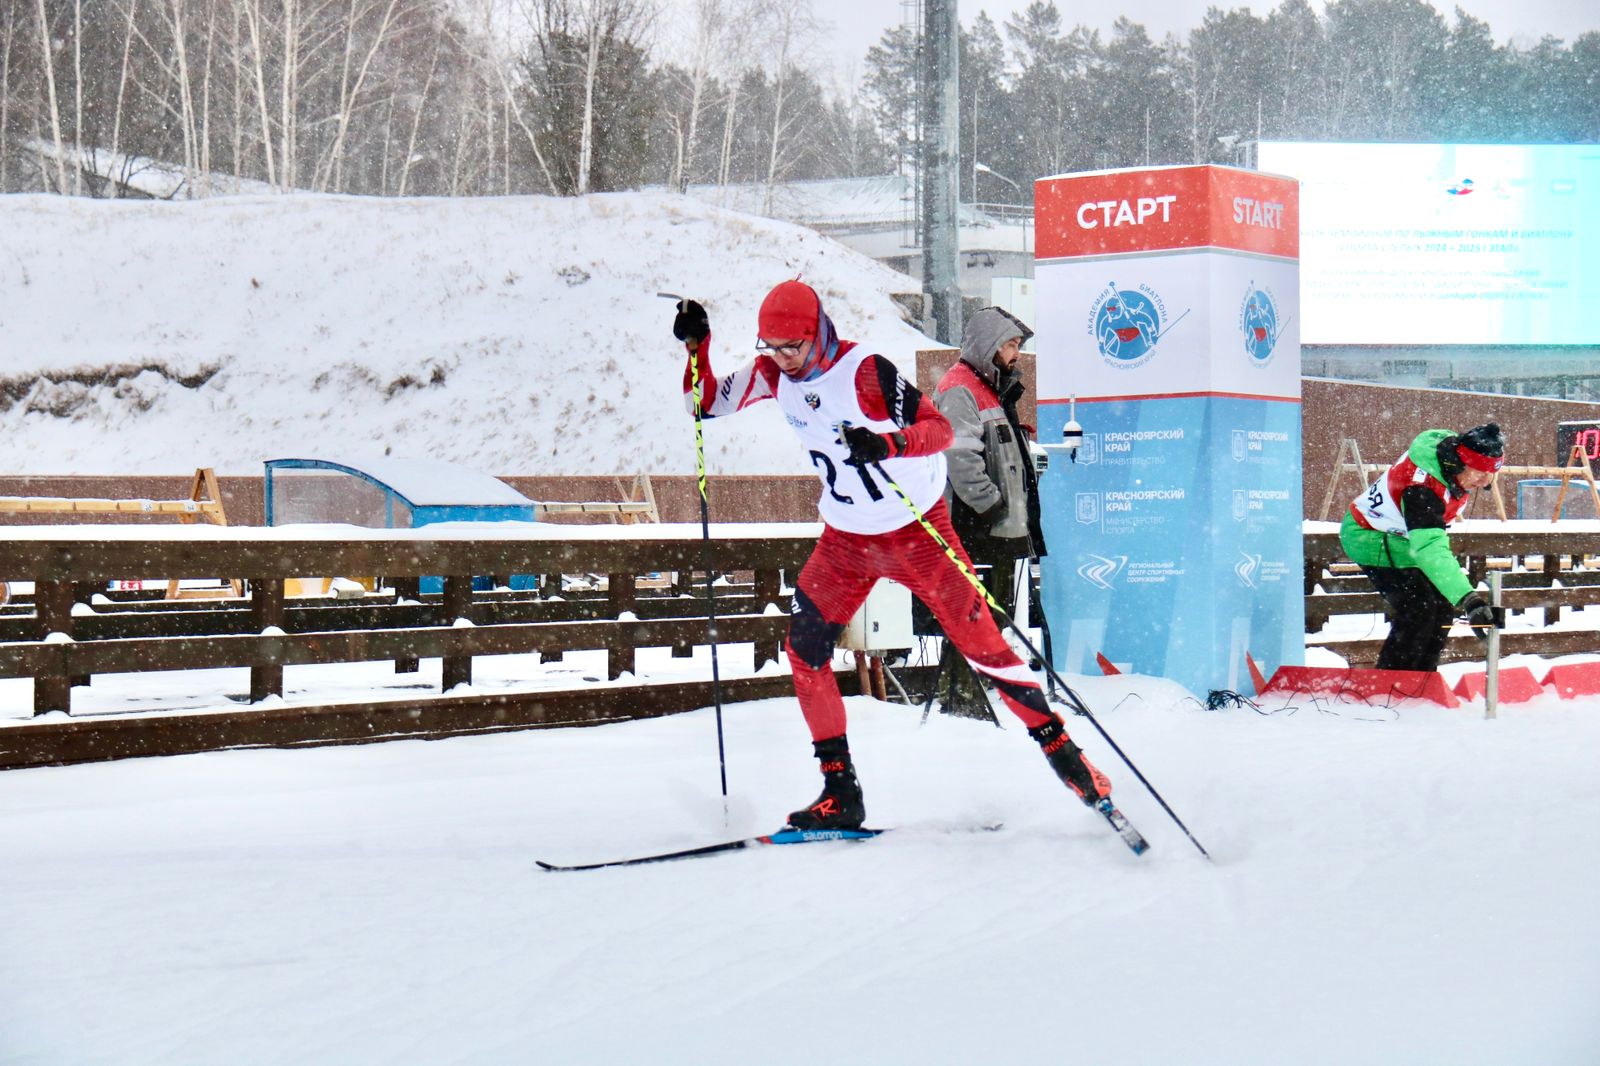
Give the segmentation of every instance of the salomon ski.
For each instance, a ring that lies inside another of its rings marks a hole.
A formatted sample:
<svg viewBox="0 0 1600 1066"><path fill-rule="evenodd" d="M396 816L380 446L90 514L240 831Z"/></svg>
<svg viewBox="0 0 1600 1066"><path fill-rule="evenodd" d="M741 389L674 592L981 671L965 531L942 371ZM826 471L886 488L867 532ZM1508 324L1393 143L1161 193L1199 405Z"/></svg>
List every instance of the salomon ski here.
<svg viewBox="0 0 1600 1066"><path fill-rule="evenodd" d="M1137 855L1142 855L1149 847L1147 842L1108 797L1100 800L1094 805L1094 809L1099 812L1128 847Z"/></svg>
<svg viewBox="0 0 1600 1066"><path fill-rule="evenodd" d="M573 871L664 862L693 858L765 845L786 845L833 841L856 841L872 839L888 831L884 829L797 829L786 827L777 832L692 848L624 859L572 865L562 865L536 860L538 867L550 871Z"/></svg>

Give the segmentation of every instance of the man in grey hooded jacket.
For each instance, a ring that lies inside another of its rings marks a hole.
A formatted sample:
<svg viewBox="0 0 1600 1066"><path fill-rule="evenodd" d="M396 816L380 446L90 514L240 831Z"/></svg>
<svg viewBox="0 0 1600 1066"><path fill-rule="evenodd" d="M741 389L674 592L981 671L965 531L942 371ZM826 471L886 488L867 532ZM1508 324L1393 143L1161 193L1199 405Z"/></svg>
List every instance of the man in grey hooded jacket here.
<svg viewBox="0 0 1600 1066"><path fill-rule="evenodd" d="M935 405L950 422L956 439L946 452L949 482L946 493L954 528L975 563L992 567L989 585L1008 612L1014 607L1015 589L1010 588L1014 560L1045 556L1036 476L1024 427L1019 423L1016 407L1025 387L1017 365L1021 346L1033 333L1023 322L998 307L985 307L966 320L960 357L938 384Z"/></svg>

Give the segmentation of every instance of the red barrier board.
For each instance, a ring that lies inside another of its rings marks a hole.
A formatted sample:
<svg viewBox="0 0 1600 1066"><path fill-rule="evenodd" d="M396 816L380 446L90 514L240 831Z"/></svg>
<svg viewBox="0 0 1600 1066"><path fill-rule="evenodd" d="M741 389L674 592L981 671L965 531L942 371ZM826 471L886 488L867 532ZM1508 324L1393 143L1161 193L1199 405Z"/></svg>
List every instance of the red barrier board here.
<svg viewBox="0 0 1600 1066"><path fill-rule="evenodd" d="M1514 667L1502 667L1499 672L1498 683L1498 702L1506 704L1525 702L1543 693L1543 688L1527 666ZM1484 698L1487 685L1486 672L1473 672L1462 675L1453 690L1456 695L1464 699L1475 700Z"/></svg>
<svg viewBox="0 0 1600 1066"><path fill-rule="evenodd" d="M1544 679L1544 685L1554 687L1561 699L1568 699L1583 696L1600 695L1600 662L1553 665Z"/></svg>
<svg viewBox="0 0 1600 1066"><path fill-rule="evenodd" d="M1401 699L1418 699L1453 708L1460 704L1438 672L1294 666L1282 666L1273 675L1261 695L1296 694L1380 703Z"/></svg>

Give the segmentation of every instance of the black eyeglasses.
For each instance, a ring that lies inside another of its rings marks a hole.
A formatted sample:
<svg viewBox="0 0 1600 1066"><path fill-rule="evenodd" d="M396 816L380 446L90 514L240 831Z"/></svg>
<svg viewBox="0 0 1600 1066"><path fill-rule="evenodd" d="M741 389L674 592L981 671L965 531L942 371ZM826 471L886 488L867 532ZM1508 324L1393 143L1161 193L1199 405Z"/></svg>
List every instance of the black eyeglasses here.
<svg viewBox="0 0 1600 1066"><path fill-rule="evenodd" d="M784 344L771 344L764 341L757 341L756 350L762 353L782 353L792 356L798 356L806 343L806 339Z"/></svg>

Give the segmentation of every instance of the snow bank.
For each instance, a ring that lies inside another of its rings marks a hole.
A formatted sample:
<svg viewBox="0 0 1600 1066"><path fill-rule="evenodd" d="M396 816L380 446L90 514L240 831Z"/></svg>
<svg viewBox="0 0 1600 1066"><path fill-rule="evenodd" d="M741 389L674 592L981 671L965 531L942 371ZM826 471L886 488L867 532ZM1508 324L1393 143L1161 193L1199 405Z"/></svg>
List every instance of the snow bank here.
<svg viewBox="0 0 1600 1066"><path fill-rule="evenodd" d="M45 474L174 474L208 464L227 474L260 474L265 457L320 452L446 458L496 475L689 474L695 469L692 423L681 407L682 352L670 335L671 307L657 292L690 293L708 304L716 331L713 365L729 368L750 354L758 302L772 284L798 274L817 287L841 330L912 369L915 351L931 342L903 322L889 293L915 287L909 279L806 229L657 192L572 198L370 199L331 196L247 197L190 203L141 203L34 196L0 197L0 472ZM774 411L707 425L707 463L715 473L809 473L806 457Z"/></svg>

